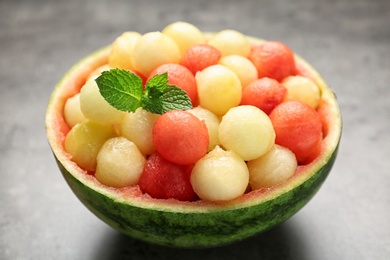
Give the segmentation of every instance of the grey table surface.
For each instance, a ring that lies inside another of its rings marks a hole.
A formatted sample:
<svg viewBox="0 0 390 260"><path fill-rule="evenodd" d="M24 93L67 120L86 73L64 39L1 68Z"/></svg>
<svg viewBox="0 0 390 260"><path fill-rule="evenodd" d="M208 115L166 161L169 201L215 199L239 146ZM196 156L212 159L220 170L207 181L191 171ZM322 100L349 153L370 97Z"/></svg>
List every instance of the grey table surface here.
<svg viewBox="0 0 390 260"><path fill-rule="evenodd" d="M315 1L306 0L290 1L222 1L195 0L189 1L140 1L80 1L76 0L58 1L0 0L0 259L230 259L390 259L390 119L390 1L373 0ZM121 235L96 218L76 199L57 168L46 139L44 124L45 109L51 91L64 72L81 57L111 42L124 31L131 30L143 33L160 30L166 25L177 20L188 21L206 32L232 28L246 34L268 39L283 41L317 68L337 94L343 115L343 135L338 158L330 175L316 196L300 212L276 228L244 241L224 247L200 250L181 250L151 245Z"/></svg>

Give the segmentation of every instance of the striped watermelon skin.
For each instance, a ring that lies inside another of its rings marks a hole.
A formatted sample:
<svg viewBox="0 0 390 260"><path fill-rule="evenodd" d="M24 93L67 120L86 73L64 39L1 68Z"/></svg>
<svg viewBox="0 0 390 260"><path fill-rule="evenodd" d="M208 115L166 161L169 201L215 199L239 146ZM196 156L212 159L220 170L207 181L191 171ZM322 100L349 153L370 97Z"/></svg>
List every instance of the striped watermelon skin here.
<svg viewBox="0 0 390 260"><path fill-rule="evenodd" d="M316 194L328 175L335 161L341 136L342 123L336 97L317 72L309 64L299 57L296 57L301 67L313 77L321 88L323 99L322 117L325 123L325 130L326 135L323 141L321 153L312 163L299 169L298 173L291 179L270 189L253 191L235 200L222 204L203 202L183 202L172 200L156 200L141 194L136 189L125 192L107 188L97 182L92 175L89 175L72 162L64 150L62 144L68 130L63 118L62 111L66 99L80 89L89 74L98 67L107 63L109 47L105 47L88 56L80 61L69 70L57 85L49 102L46 114L46 127L48 140L59 168L66 181L74 193L85 206L99 218L113 228L131 237L156 244L184 248L199 248L219 246L239 241L269 229L287 220L305 205ZM263 41L255 38L249 38L254 42Z"/></svg>
<svg viewBox="0 0 390 260"><path fill-rule="evenodd" d="M159 210L144 208L134 205L115 201L80 182L57 161L63 175L72 190L85 206L99 218L118 231L135 238L157 244L176 247L191 248L196 248L217 246L239 241L269 229L287 220L305 205L316 193L328 175L336 157L336 151L327 164L323 167L313 176L303 184L275 198L262 203L241 208L215 211L213 210L207 213L176 212L166 211L163 207Z"/></svg>

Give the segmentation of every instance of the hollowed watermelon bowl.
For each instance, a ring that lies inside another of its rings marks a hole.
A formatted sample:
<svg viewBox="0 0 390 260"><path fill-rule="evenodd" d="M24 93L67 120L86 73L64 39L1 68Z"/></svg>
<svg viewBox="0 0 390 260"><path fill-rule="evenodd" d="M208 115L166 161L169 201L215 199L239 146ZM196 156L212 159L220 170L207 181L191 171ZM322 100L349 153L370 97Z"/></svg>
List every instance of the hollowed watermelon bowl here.
<svg viewBox="0 0 390 260"><path fill-rule="evenodd" d="M46 114L46 128L48 140L58 166L64 178L78 199L96 216L113 228L131 237L156 244L184 248L198 248L219 246L239 241L269 229L283 222L292 216L306 204L317 192L327 177L335 161L342 131L342 120L337 100L334 94L317 71L303 59L296 55L296 63L301 72L315 80L321 91L321 101L318 110L323 123L323 137L320 154L310 164L299 166L295 175L286 181L271 188L266 188L249 192L238 198L227 202L219 203L201 201L187 202L170 199L166 200L154 199L147 195L143 194L137 186L118 189L106 187L98 182L93 175L88 174L70 159L70 155L65 152L63 144L66 134L70 129L64 119L63 110L66 100L80 90L91 72L107 63L110 45L91 54L77 62L63 77L56 86L49 101ZM247 37L254 43L264 41L253 37Z"/></svg>

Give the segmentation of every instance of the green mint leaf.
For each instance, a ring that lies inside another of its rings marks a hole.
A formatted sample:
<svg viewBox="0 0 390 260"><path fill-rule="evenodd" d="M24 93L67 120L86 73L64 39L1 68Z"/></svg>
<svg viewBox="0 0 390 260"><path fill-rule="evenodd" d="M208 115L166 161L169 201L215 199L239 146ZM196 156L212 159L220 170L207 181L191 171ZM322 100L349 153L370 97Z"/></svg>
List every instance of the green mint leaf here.
<svg viewBox="0 0 390 260"><path fill-rule="evenodd" d="M113 70L103 72L96 80L100 92L104 99L112 106L119 110L129 112L135 112L136 109L140 107L152 113L158 114L162 114L171 110L184 110L192 108L192 103L185 91L178 87L168 84L168 74L166 73L154 75L146 84L145 90L143 90L142 81L140 77L128 71L119 69L111 69Z"/></svg>
<svg viewBox="0 0 390 260"><path fill-rule="evenodd" d="M162 114L163 112L163 107L162 102L160 98L161 94L158 96L150 96L144 95L142 98L142 107L143 109L155 114Z"/></svg>
<svg viewBox="0 0 390 260"><path fill-rule="evenodd" d="M167 72L162 74L157 74L155 75L146 82L146 87L145 85L146 92L154 91L158 92L163 93L166 88L168 84L168 76Z"/></svg>
<svg viewBox="0 0 390 260"><path fill-rule="evenodd" d="M165 91L161 93L155 91L147 93L150 95L144 95L142 103L143 103L143 108L148 111L157 114L162 114L171 110L186 110L192 108L192 104L190 99L185 91L178 87L173 85L167 85Z"/></svg>
<svg viewBox="0 0 390 260"><path fill-rule="evenodd" d="M96 80L98 86L101 94L109 104L117 109L122 111L133 112L138 108L142 106L142 97L143 91L141 78L133 73L123 70L117 69L113 69L109 71L104 71Z"/></svg>
<svg viewBox="0 0 390 260"><path fill-rule="evenodd" d="M142 108L152 113L158 114L162 114L163 109L162 107L162 103L160 98L165 90L168 84L168 78L167 73L163 73L165 74L157 74L155 75L147 81L142 99Z"/></svg>
<svg viewBox="0 0 390 260"><path fill-rule="evenodd" d="M187 110L192 108L192 104L190 99L187 94L184 90L176 86L172 85L168 85L164 92L161 96L160 98L162 103L162 113L169 112L167 111L174 110Z"/></svg>

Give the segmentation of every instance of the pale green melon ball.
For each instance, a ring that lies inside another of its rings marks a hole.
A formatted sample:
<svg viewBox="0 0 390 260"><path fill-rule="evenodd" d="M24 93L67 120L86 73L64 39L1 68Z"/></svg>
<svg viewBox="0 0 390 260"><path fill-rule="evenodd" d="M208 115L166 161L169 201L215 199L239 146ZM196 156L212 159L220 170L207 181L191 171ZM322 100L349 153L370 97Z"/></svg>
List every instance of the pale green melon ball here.
<svg viewBox="0 0 390 260"><path fill-rule="evenodd" d="M203 107L209 110L218 116L224 115L229 109L238 105L241 101L242 91L241 83L237 75L232 70L222 65L219 64L210 66L196 74L196 79L198 90L198 94L199 104Z"/></svg>
<svg viewBox="0 0 390 260"><path fill-rule="evenodd" d="M132 54L132 62L136 70L146 77L156 68L161 65L168 63L178 63L180 59L180 50L178 46L173 39L166 35L159 32L151 32L143 35L139 38L133 49Z"/></svg>
<svg viewBox="0 0 390 260"><path fill-rule="evenodd" d="M258 72L256 68L252 62L247 58L239 55L231 55L223 57L222 57L218 63L227 67L237 74L237 75L240 80L242 87L244 88L250 83L258 78Z"/></svg>
<svg viewBox="0 0 390 260"><path fill-rule="evenodd" d="M275 132L271 121L267 115L263 111L256 107L247 105L231 108L222 118L219 128L219 139L222 146L228 150L232 150L242 157L246 161L255 159L265 154L271 149L275 142Z"/></svg>
<svg viewBox="0 0 390 260"><path fill-rule="evenodd" d="M109 104L103 97L100 93L97 83L94 79L89 79L81 89L80 94L80 102L81 110L85 117L91 120L99 123L108 125L119 124L126 113L118 110Z"/></svg>
<svg viewBox="0 0 390 260"><path fill-rule="evenodd" d="M119 188L137 184L140 176L142 173L146 160L143 154L139 150L135 144L124 137L115 137L106 141L100 150L97 156L97 166L95 176L99 182L107 186Z"/></svg>
<svg viewBox="0 0 390 260"><path fill-rule="evenodd" d="M300 76L289 76L284 79L281 83L287 90L287 95L285 96L285 100L296 100L305 103L309 105L315 109L317 108L320 101L320 97L321 93L319 88L314 81L306 77Z"/></svg>
<svg viewBox="0 0 390 260"><path fill-rule="evenodd" d="M279 145L275 145L269 152L262 156L258 158L247 163L250 175L250 185L253 190L270 187L280 183L284 181L293 176L296 171L297 167L297 161L295 155L289 149Z"/></svg>
<svg viewBox="0 0 390 260"><path fill-rule="evenodd" d="M197 162L194 167L191 174L191 183L194 190L201 199L208 201L225 201L233 199L243 195L247 188L249 180L249 172L245 162L244 162L242 158L232 151L226 151L217 146Z"/></svg>
<svg viewBox="0 0 390 260"><path fill-rule="evenodd" d="M235 30L222 30L211 37L208 44L216 48L221 52L222 56L235 55L240 55L246 57L248 57L250 53L251 47L249 40L245 35Z"/></svg>
<svg viewBox="0 0 390 260"><path fill-rule="evenodd" d="M141 36L141 34L137 32L131 31L127 31L122 34L115 39L111 46L110 53L108 59L108 65L113 68L117 68L129 70L135 70L132 60L133 50L136 43Z"/></svg>
<svg viewBox="0 0 390 260"><path fill-rule="evenodd" d="M93 71L91 73L88 78L88 80L95 79L99 77L102 73L102 72L111 70L113 68L108 65L109 64L105 64L101 66L100 66Z"/></svg>
<svg viewBox="0 0 390 260"><path fill-rule="evenodd" d="M72 97L68 98L65 104L64 109L64 114L65 120L70 127L72 127L79 123L85 122L87 120L84 116L81 110L80 103L80 93L78 93Z"/></svg>
<svg viewBox="0 0 390 260"><path fill-rule="evenodd" d="M98 152L107 139L115 136L115 132L111 126L103 125L91 121L87 121L82 123L77 124L71 129L67 135L64 143L64 147L65 151L71 155L71 160L73 161L82 168L89 171L95 171L97 162L96 160Z"/></svg>
<svg viewBox="0 0 390 260"><path fill-rule="evenodd" d="M180 50L181 54L185 53L188 48L194 45L206 43L205 37L201 31L197 27L192 24L185 22L179 21L170 24L163 29L162 33L170 37L175 41L178 46Z"/></svg>
<svg viewBox="0 0 390 260"><path fill-rule="evenodd" d="M186 111L194 115L201 120L203 120L206 124L208 130L209 138L209 142L208 151L210 151L215 148L215 146L219 144L218 136L218 132L220 121L220 120L215 114L208 110L200 106L198 106L194 108Z"/></svg>
<svg viewBox="0 0 390 260"><path fill-rule="evenodd" d="M139 149L144 155L148 155L152 154L155 149L153 142L152 135L152 131L154 124L160 115L151 113L139 107L135 112L128 113L124 116L120 125L120 134L136 144Z"/></svg>

